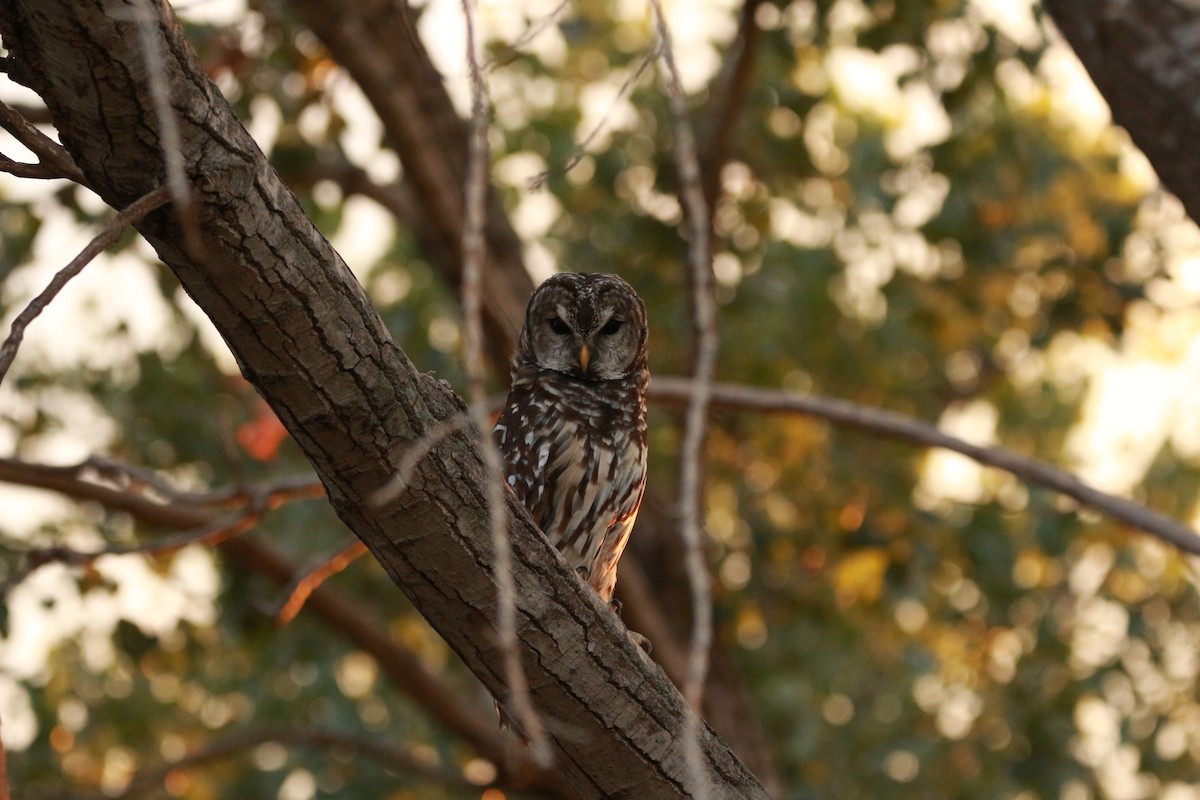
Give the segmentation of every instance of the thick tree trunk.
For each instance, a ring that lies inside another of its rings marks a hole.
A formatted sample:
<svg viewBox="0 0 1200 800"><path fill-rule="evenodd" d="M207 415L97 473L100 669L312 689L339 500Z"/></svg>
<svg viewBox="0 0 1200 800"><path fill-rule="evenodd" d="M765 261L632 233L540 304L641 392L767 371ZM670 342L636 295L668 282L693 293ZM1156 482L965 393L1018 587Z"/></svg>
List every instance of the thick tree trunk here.
<svg viewBox="0 0 1200 800"><path fill-rule="evenodd" d="M1200 8L1196 3L1171 0L1045 0L1044 4L1112 110L1114 122L1124 127L1153 165L1164 186L1179 197L1192 220L1200 221L1200 104L1196 90L1200 83Z"/></svg>
<svg viewBox="0 0 1200 800"><path fill-rule="evenodd" d="M0 27L10 75L41 94L66 145L99 195L119 208L165 181L158 120L154 112L133 10L154 14L154 34L165 56L164 82L181 135L181 154L191 184L202 252L189 253L174 209L161 209L138 227L224 336L246 375L268 401L312 462L340 516L474 673L497 695L505 693L493 622L495 597L480 460L468 435L453 435L421 463L408 494L381 508L369 499L391 477L403 453L440 420L462 413L462 404L448 388L417 370L390 338L361 287L280 181L204 72L173 18L158 3L111 0L1 0ZM661 672L630 643L613 615L569 573L512 498L508 503L518 593L520 646L536 705L556 732L557 762L581 797L687 797L680 697ZM703 778L713 798L766 797L760 785L709 731L702 732Z"/></svg>

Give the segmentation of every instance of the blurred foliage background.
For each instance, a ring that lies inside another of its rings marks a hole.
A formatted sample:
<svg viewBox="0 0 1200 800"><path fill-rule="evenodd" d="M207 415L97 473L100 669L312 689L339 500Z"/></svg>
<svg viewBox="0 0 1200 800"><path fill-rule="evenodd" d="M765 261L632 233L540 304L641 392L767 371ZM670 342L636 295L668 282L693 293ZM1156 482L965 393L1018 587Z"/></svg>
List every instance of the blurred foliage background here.
<svg viewBox="0 0 1200 800"><path fill-rule="evenodd" d="M1200 473L1196 401L1200 236L1119 131L1038 8L999 0L781 0L756 3L753 71L735 108L718 93L741 7L729 1L670 7L701 139L728 118L735 137L714 217L723 381L831 395L909 415L1079 471L1091 483L1191 521ZM716 411L705 472L719 645L740 671L769 744L782 798L1198 798L1200 745L1195 571L1174 550L1002 473L805 418ZM212 549L192 548L169 558L108 557L81 571L46 566L9 591L0 648L0 711L16 796L120 794L132 775L247 725L320 726L406 745L420 758L486 783L490 767L436 724L363 653L305 614L278 630L266 614L283 590ZM494 179L537 279L554 269L617 271L639 288L650 310L653 372L686 373L689 326L667 106L654 69L649 7L621 0L555 5L496 1L478 10L492 61ZM130 236L120 251L89 270L39 324L0 395L0 441L6 454L60 464L98 453L156 471L195 491L305 472L296 447L274 443L258 402L170 275ZM454 293L406 225L336 181L339 165L355 164L383 183L399 173L366 100L284 1L179 4L178 11L209 73L371 293L386 323L415 364L462 386L460 316ZM170 774L158 793L182 797L500 798L504 794L392 771L342 750L265 744L231 758ZM108 211L81 188L32 189L7 175L0 185L0 299L10 319ZM134 542L155 535L154 526L40 493L5 489L3 575L16 570L21 547ZM428 668L490 715L489 701L371 559L361 559L331 581L377 613ZM346 533L322 501L300 501L274 512L254 531L304 564L346 542ZM413 19L460 108L468 90L454 3L432 3ZM677 470L678 414L653 411L651 484L669 499Z"/></svg>

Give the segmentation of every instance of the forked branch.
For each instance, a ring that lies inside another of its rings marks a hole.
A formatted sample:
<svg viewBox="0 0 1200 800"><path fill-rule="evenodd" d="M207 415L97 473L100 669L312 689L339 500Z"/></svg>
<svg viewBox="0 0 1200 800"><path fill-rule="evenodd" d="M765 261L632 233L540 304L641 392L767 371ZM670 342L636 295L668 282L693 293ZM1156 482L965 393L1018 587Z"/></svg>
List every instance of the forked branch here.
<svg viewBox="0 0 1200 800"><path fill-rule="evenodd" d="M0 154L0 171L9 173L19 177L42 179L53 179L64 178L86 186L86 181L83 174L66 150L39 130L19 111L0 101L0 126L37 157L38 162L34 164L19 162Z"/></svg>

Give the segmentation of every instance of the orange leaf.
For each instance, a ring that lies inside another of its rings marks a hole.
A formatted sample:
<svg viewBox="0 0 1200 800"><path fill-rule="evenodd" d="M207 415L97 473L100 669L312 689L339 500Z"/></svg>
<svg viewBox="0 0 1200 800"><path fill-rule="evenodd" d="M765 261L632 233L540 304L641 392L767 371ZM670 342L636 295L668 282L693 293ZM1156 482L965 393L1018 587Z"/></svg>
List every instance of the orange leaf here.
<svg viewBox="0 0 1200 800"><path fill-rule="evenodd" d="M265 462L275 459L281 444L288 436L286 429L264 401L259 400L256 407L256 413L254 419L240 426L237 431L236 438L238 443L248 455L257 460Z"/></svg>

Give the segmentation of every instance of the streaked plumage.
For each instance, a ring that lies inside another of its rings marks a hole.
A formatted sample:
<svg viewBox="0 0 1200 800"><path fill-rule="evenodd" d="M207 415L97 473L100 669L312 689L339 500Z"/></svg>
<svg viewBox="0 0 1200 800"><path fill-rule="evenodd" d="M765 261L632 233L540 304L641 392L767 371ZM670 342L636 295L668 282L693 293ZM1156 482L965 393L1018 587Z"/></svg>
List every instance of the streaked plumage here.
<svg viewBox="0 0 1200 800"><path fill-rule="evenodd" d="M564 558L605 601L612 601L617 564L634 523L646 483L646 393L649 381L646 357L647 328L644 304L629 284L616 276L593 273L562 273L539 285L529 304L512 370L512 387L493 435L504 460L508 483Z"/></svg>

